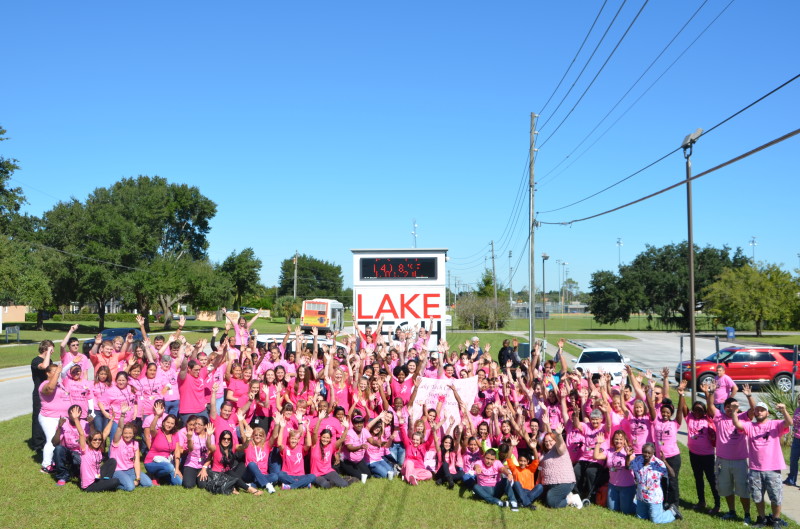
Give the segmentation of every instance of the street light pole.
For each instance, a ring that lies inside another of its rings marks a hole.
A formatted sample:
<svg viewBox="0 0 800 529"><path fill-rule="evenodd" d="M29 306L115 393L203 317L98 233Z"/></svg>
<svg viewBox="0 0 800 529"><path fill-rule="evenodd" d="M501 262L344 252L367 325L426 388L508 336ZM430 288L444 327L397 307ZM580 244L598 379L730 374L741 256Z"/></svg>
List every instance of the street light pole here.
<svg viewBox="0 0 800 529"><path fill-rule="evenodd" d="M758 246L757 240L756 236L752 236L750 241L749 242L749 246L753 247L752 248L752 263L754 267L755 265L755 247Z"/></svg>
<svg viewBox="0 0 800 529"><path fill-rule="evenodd" d="M617 238L618 254L618 268L621 268L621 248L623 245L622 239L621 238Z"/></svg>
<svg viewBox="0 0 800 529"><path fill-rule="evenodd" d="M542 257L542 288L543 310L543 339L546 343L546 323L548 314L547 309L547 300L545 286L545 261L549 259L549 255L543 252Z"/></svg>
<svg viewBox="0 0 800 529"><path fill-rule="evenodd" d="M695 310L696 306L695 295L695 280L693 234L693 208L692 204L691 165L692 148L697 139L702 135L702 129L698 129L684 138L682 146L686 163L687 218L688 244L688 269L689 283L688 287L689 301L688 313L689 317L690 350L691 372L691 401L695 402L697 390L696 369L696 347Z"/></svg>

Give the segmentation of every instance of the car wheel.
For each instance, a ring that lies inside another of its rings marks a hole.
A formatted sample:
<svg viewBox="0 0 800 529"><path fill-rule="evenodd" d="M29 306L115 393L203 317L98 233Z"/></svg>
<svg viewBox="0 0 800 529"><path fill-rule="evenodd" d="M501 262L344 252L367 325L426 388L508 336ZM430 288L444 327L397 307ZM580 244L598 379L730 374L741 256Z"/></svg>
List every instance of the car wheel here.
<svg viewBox="0 0 800 529"><path fill-rule="evenodd" d="M791 391L792 387L792 381L791 376L784 374L778 376L774 379L774 383L782 392L787 393Z"/></svg>
<svg viewBox="0 0 800 529"><path fill-rule="evenodd" d="M708 373L706 373L699 376L697 384L698 388L701 388L707 384L714 382L715 378L715 375Z"/></svg>

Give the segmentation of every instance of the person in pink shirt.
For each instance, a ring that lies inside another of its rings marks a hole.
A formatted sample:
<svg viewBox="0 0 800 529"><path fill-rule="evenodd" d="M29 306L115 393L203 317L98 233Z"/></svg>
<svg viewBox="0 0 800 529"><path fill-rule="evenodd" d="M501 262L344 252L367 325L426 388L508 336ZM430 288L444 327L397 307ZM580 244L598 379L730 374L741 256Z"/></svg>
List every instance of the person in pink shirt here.
<svg viewBox="0 0 800 529"><path fill-rule="evenodd" d="M173 414L165 415L165 407L163 403L157 401L154 405L154 412L153 419L149 427L150 435L145 438L149 449L144 461L146 471L154 480L169 479L170 485L182 485L182 475L174 463L178 448L178 418Z"/></svg>
<svg viewBox="0 0 800 529"><path fill-rule="evenodd" d="M476 483L473 487L474 494L488 503L502 507L506 505L501 499L504 495L508 497L508 504L512 511L518 511L518 507L515 494L511 486L511 482L513 478L511 471L504 466L502 462L498 461L495 450L491 449L486 451L481 462L475 464L474 470L476 478Z"/></svg>
<svg viewBox="0 0 800 529"><path fill-rule="evenodd" d="M214 446L213 425L209 426L207 417L202 416L189 417L186 429L179 432L179 454L185 455L184 463L181 470L183 487L187 489L195 488L197 481L207 479L207 466L211 463L209 455Z"/></svg>
<svg viewBox="0 0 800 529"><path fill-rule="evenodd" d="M735 398L729 398L723 404L724 413L719 413L715 407L708 407L708 414L712 419L715 428L717 440L716 461L715 469L719 494L726 499L728 510L721 518L725 520L736 520L735 503L735 496L739 497L744 513L744 522L752 526L750 515L750 494L748 480L748 441L743 431L735 427L733 420ZM752 420L756 403L753 398L750 386L745 384L742 389L742 393L747 397L750 407L749 411L740 413L739 417L740 421ZM714 390L712 381L710 391Z"/></svg>
<svg viewBox="0 0 800 529"><path fill-rule="evenodd" d="M241 366L238 362L230 362L225 376L226 390L226 400L235 403L235 410L241 408L246 403L249 392L249 385L243 378L243 370Z"/></svg>
<svg viewBox="0 0 800 529"><path fill-rule="evenodd" d="M54 446L52 440L57 430L60 417L66 416L69 409L72 404L68 393L64 388L60 379L61 367L51 363L45 371L48 378L37 388L40 396L41 404L38 420L45 435L46 441L43 451L42 472L51 473L55 468L53 461Z"/></svg>
<svg viewBox="0 0 800 529"><path fill-rule="evenodd" d="M357 479L365 480L370 476L370 471L366 457L366 449L368 445L369 432L365 427L365 418L361 415L355 415L352 419L352 428L347 432L340 466L340 472Z"/></svg>
<svg viewBox="0 0 800 529"><path fill-rule="evenodd" d="M269 443L267 441L267 433L263 428L259 427L252 428L244 422L244 418L240 416L240 431L242 431L243 439L242 449L244 449L246 470L243 477L246 482L255 484L260 488L266 488L270 494L275 492L273 484L278 481L278 475L269 472L269 457L272 443L276 441L279 430L275 429Z"/></svg>
<svg viewBox="0 0 800 529"><path fill-rule="evenodd" d="M127 408L123 407L119 422L123 425L117 431L111 443L110 457L116 461L116 468L113 477L119 480L119 489L130 492L137 486L146 487L152 487L152 481L146 474L142 474L140 458L139 443L134 439L135 429L134 424L126 421Z"/></svg>
<svg viewBox="0 0 800 529"><path fill-rule="evenodd" d="M388 452L388 448L391 443L391 437L387 435L384 426L384 419L390 420L389 413L381 413L366 426L370 433L367 442L366 455L368 466L373 477L393 479L394 473L392 466L384 459L384 455Z"/></svg>
<svg viewBox="0 0 800 529"><path fill-rule="evenodd" d="M407 432L407 420L401 419L401 426L400 431L402 440L406 451L404 463L402 469L402 473L406 481L411 485L417 485L419 481L429 480L433 477L433 473L429 470L425 468L425 458L426 452L432 448L435 441L432 431L429 433L426 440L424 432L415 431L410 438Z"/></svg>
<svg viewBox="0 0 800 529"><path fill-rule="evenodd" d="M249 321L241 316L236 320L234 320L231 313L225 313L226 318L230 321L234 329L235 345L243 347L247 345L250 337L250 331L253 325L259 317L262 309L259 310Z"/></svg>
<svg viewBox="0 0 800 529"><path fill-rule="evenodd" d="M713 393L713 399L714 405L722 414L724 411L724 403L726 399L735 397L738 390L738 387L731 377L725 374L725 364L719 364L716 368L717 375L714 380L715 386Z"/></svg>
<svg viewBox="0 0 800 529"><path fill-rule="evenodd" d="M94 415L93 424L96 431L102 431L109 420L102 412L100 406L100 402L107 408L110 406L109 401L110 394L108 392L112 386L111 370L106 366L102 366L95 370L94 382L92 386L92 392L94 411Z"/></svg>
<svg viewBox="0 0 800 529"><path fill-rule="evenodd" d="M776 404L776 410L782 416L782 420L769 420L769 406L759 400L753 411L754 422L747 421L741 422L738 416L738 402L732 404L733 410L732 420L735 427L743 431L748 438L749 458L749 477L751 500L756 503L758 515L756 526L769 524L776 528L782 527L781 515L782 493L781 471L786 468L781 446L781 436L789 432L792 425L792 417L783 403ZM769 495L771 506L771 518L765 517L765 494Z"/></svg>
<svg viewBox="0 0 800 529"><path fill-rule="evenodd" d="M95 342L90 351L89 358L96 372L100 366L107 366L110 370L113 378L115 377L120 368L120 364L126 361L129 355L128 353L123 353L115 348L115 342L107 340L102 342L102 334L98 334L95 339ZM119 337L119 344L121 348L122 341Z"/></svg>
<svg viewBox="0 0 800 529"><path fill-rule="evenodd" d="M450 435L445 435L438 443L439 437L438 431L435 435L434 440L437 450L438 467L435 475L437 484L446 485L448 489L453 489L456 482L461 482L464 475L463 467L464 463L460 452L457 448L461 433L459 429L456 438Z"/></svg>
<svg viewBox="0 0 800 529"><path fill-rule="evenodd" d="M246 469L240 461L243 455L243 449L235 450L233 446L234 440L234 434L229 429L221 432L214 431L213 435L218 439L218 445L212 448L210 469L205 465L208 478L197 482L197 487L213 493L231 494L238 495L237 487L256 496L262 495L263 491L249 485L241 479ZM224 481L225 485L219 485L219 477L215 474L224 474L228 479Z"/></svg>
<svg viewBox="0 0 800 529"><path fill-rule="evenodd" d="M124 405L131 409L133 418L138 415L138 401L136 395L129 384L129 375L124 371L118 373L115 378L115 385L108 390L108 407L100 402L100 412L110 421L112 421L111 432L112 438L116 432L118 424L112 420L112 417L119 417L121 413L121 409Z"/></svg>
<svg viewBox="0 0 800 529"><path fill-rule="evenodd" d="M151 362L147 364L144 377L140 379L138 384L140 391L138 394L139 414L144 418L153 414L153 406L156 400L163 399L166 391L167 378L159 370L157 364Z"/></svg>
<svg viewBox="0 0 800 529"><path fill-rule="evenodd" d="M201 375L202 366L195 360L190 360L184 359L178 377L178 388L180 393L179 410L181 420L184 421L191 415L201 415L207 417L206 404L206 381Z"/></svg>
<svg viewBox="0 0 800 529"><path fill-rule="evenodd" d="M55 463L55 471L54 476L59 486L65 485L70 479L73 473L79 472L81 458L80 454L79 435L76 428L76 422L84 431L85 435L89 435L90 430L88 422L81 418L81 408L75 404L69 408L67 417L60 417L58 425L58 430L52 440L54 447L53 459Z"/></svg>
<svg viewBox="0 0 800 529"><path fill-rule="evenodd" d="M675 407L671 400L667 398L661 402L661 406L657 413L658 417L653 424L653 434L656 450L656 456L670 466L674 473L674 478L669 479L669 483L665 493L664 503L666 507L673 504L678 504L680 498L679 483L679 476L681 465L681 456L677 441L678 431L683 420L683 410L685 406L684 394L687 381L683 381L677 390L679 397L677 412L675 414Z"/></svg>
<svg viewBox="0 0 800 529"><path fill-rule="evenodd" d="M706 511L704 475L709 484L714 500L714 506L708 513L716 515L720 508L720 499L716 483L715 466L715 454L716 434L713 423L708 415L706 405L700 401L695 401L690 414L688 408L685 403L682 411L687 423L688 445L690 456L690 462L694 476L696 490L699 501L695 508L699 511ZM710 386L705 386L701 389L704 393L706 402L711 402Z"/></svg>
<svg viewBox="0 0 800 529"><path fill-rule="evenodd" d="M111 429L111 425L117 417L112 415L112 420L108 423L102 433L94 431L88 438L78 422L79 418L75 417L74 424L79 436L79 444L81 453L80 476L80 488L86 492L100 492L116 490L119 486L119 480L113 477L116 467L116 459L110 458L103 463L103 445Z"/></svg>
<svg viewBox="0 0 800 529"><path fill-rule="evenodd" d="M279 429L276 441L277 446L281 453L282 467L278 475L278 479L284 490L295 489L309 487L316 479L315 474L305 474L304 469L304 455L310 449L312 442L310 431L306 430L304 437L299 430L288 430L287 441L284 445L282 431L286 426L286 420L281 416L277 421ZM305 438L305 442L300 444L301 435Z"/></svg>
<svg viewBox="0 0 800 529"><path fill-rule="evenodd" d="M71 403L79 406L82 411L82 417L87 418L89 411L89 401L93 399L91 384L83 374L82 368L80 364L72 364L69 370L68 376L62 379L62 384L69 396Z"/></svg>
<svg viewBox="0 0 800 529"><path fill-rule="evenodd" d="M312 447L310 451L310 469L315 478L315 485L320 488L327 489L333 487L345 488L351 484L341 476L333 469L334 457L344 444L347 435L340 435L338 441L334 441L334 435L331 429L325 428L320 431L321 426L327 418L327 412L320 411L319 419L312 434ZM347 422L345 420L343 433L347 433L348 427Z"/></svg>
<svg viewBox="0 0 800 529"><path fill-rule="evenodd" d="M627 434L619 428L613 434L610 445L606 443L603 434L598 435L597 442L594 447L594 458L599 461L604 461L609 471L609 480L607 500L606 506L611 510L628 514L635 514L636 510L634 499L636 492L636 487L632 473L629 467L635 456L633 448L628 442Z"/></svg>
<svg viewBox="0 0 800 529"><path fill-rule="evenodd" d="M179 401L180 397L178 385L178 370L174 364L174 360L170 354L162 354L159 359L158 377L162 378L164 385L164 389L163 398L165 402L167 414L177 415L179 412ZM180 363L182 363L182 356L180 356Z"/></svg>
<svg viewBox="0 0 800 529"><path fill-rule="evenodd" d="M61 343L61 353L62 373L68 373L72 365L79 365L82 370L82 377L84 380L88 379L88 375L91 364L87 356L82 353L80 347L80 342L78 338L72 337L72 333L78 329L79 325L74 323L70 328Z"/></svg>

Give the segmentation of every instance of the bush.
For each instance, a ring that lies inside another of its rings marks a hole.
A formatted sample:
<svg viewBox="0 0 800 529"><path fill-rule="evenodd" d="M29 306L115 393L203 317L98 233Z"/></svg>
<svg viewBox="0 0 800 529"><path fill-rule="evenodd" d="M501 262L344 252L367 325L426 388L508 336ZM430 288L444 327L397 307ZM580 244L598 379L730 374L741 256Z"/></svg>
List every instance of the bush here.
<svg viewBox="0 0 800 529"><path fill-rule="evenodd" d="M460 327L464 327L476 329L491 329L503 327L510 316L510 307L507 301L500 301L495 305L493 298L480 297L473 294L468 294L459 298L457 306L458 321L461 323Z"/></svg>
<svg viewBox="0 0 800 529"><path fill-rule="evenodd" d="M99 321L99 316L96 314L73 314L69 313L64 315L58 314L52 315L51 320L59 322L63 321L82 322L94 322Z"/></svg>
<svg viewBox="0 0 800 529"><path fill-rule="evenodd" d="M29 313L25 313L25 322L34 322L34 324L37 320L37 313L35 312L27 312Z"/></svg>

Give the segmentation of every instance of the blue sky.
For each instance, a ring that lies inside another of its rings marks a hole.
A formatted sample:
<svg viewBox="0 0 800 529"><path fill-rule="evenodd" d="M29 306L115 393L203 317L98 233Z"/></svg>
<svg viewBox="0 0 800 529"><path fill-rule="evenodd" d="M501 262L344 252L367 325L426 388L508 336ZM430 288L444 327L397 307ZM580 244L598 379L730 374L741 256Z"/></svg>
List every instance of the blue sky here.
<svg viewBox="0 0 800 529"><path fill-rule="evenodd" d="M541 111L586 34L603 2L577 2L235 2L140 2L124 5L102 2L6 2L2 7L4 80L0 100L0 122L12 140L0 144L0 155L18 158L22 167L12 182L25 190L30 214L40 214L71 195L83 200L92 190L128 176L159 175L171 181L196 185L219 205L210 236L210 256L215 262L250 245L263 261L264 284L277 283L280 261L298 251L342 265L347 286L352 284L351 248L411 247L412 218L417 220L418 247L449 247L451 276L467 283L478 280L492 239L496 244L498 280L507 284L511 249L515 290L527 283L527 259L523 257L528 201L516 201L527 172L530 112ZM702 3L651 0L585 96L561 127L553 132L601 66L645 0L628 0L590 64L557 112L553 112L622 2L609 0L573 69L539 119L536 210L552 210L589 195L678 147L684 136L699 127L705 130L800 72L797 56L800 3L792 1L756 2L735 1L672 68L583 156L576 158L632 104L727 5L729 1L709 0L668 50L594 134L565 163L559 164L599 122ZM797 268L800 245L793 213L800 190L796 170L799 136L694 182L695 243L744 247L756 236L755 259ZM536 253L548 252L548 286L557 283L556 258L568 262L569 274L586 290L592 271L617 268L619 237L623 263L651 244L662 245L686 239L685 191L680 188L625 210L571 226L544 226L536 232ZM694 171L700 172L797 128L800 123L800 79L700 140L693 153ZM684 178L683 157L679 153L598 197L564 210L537 216L541 221L562 222L594 214L653 192Z"/></svg>

